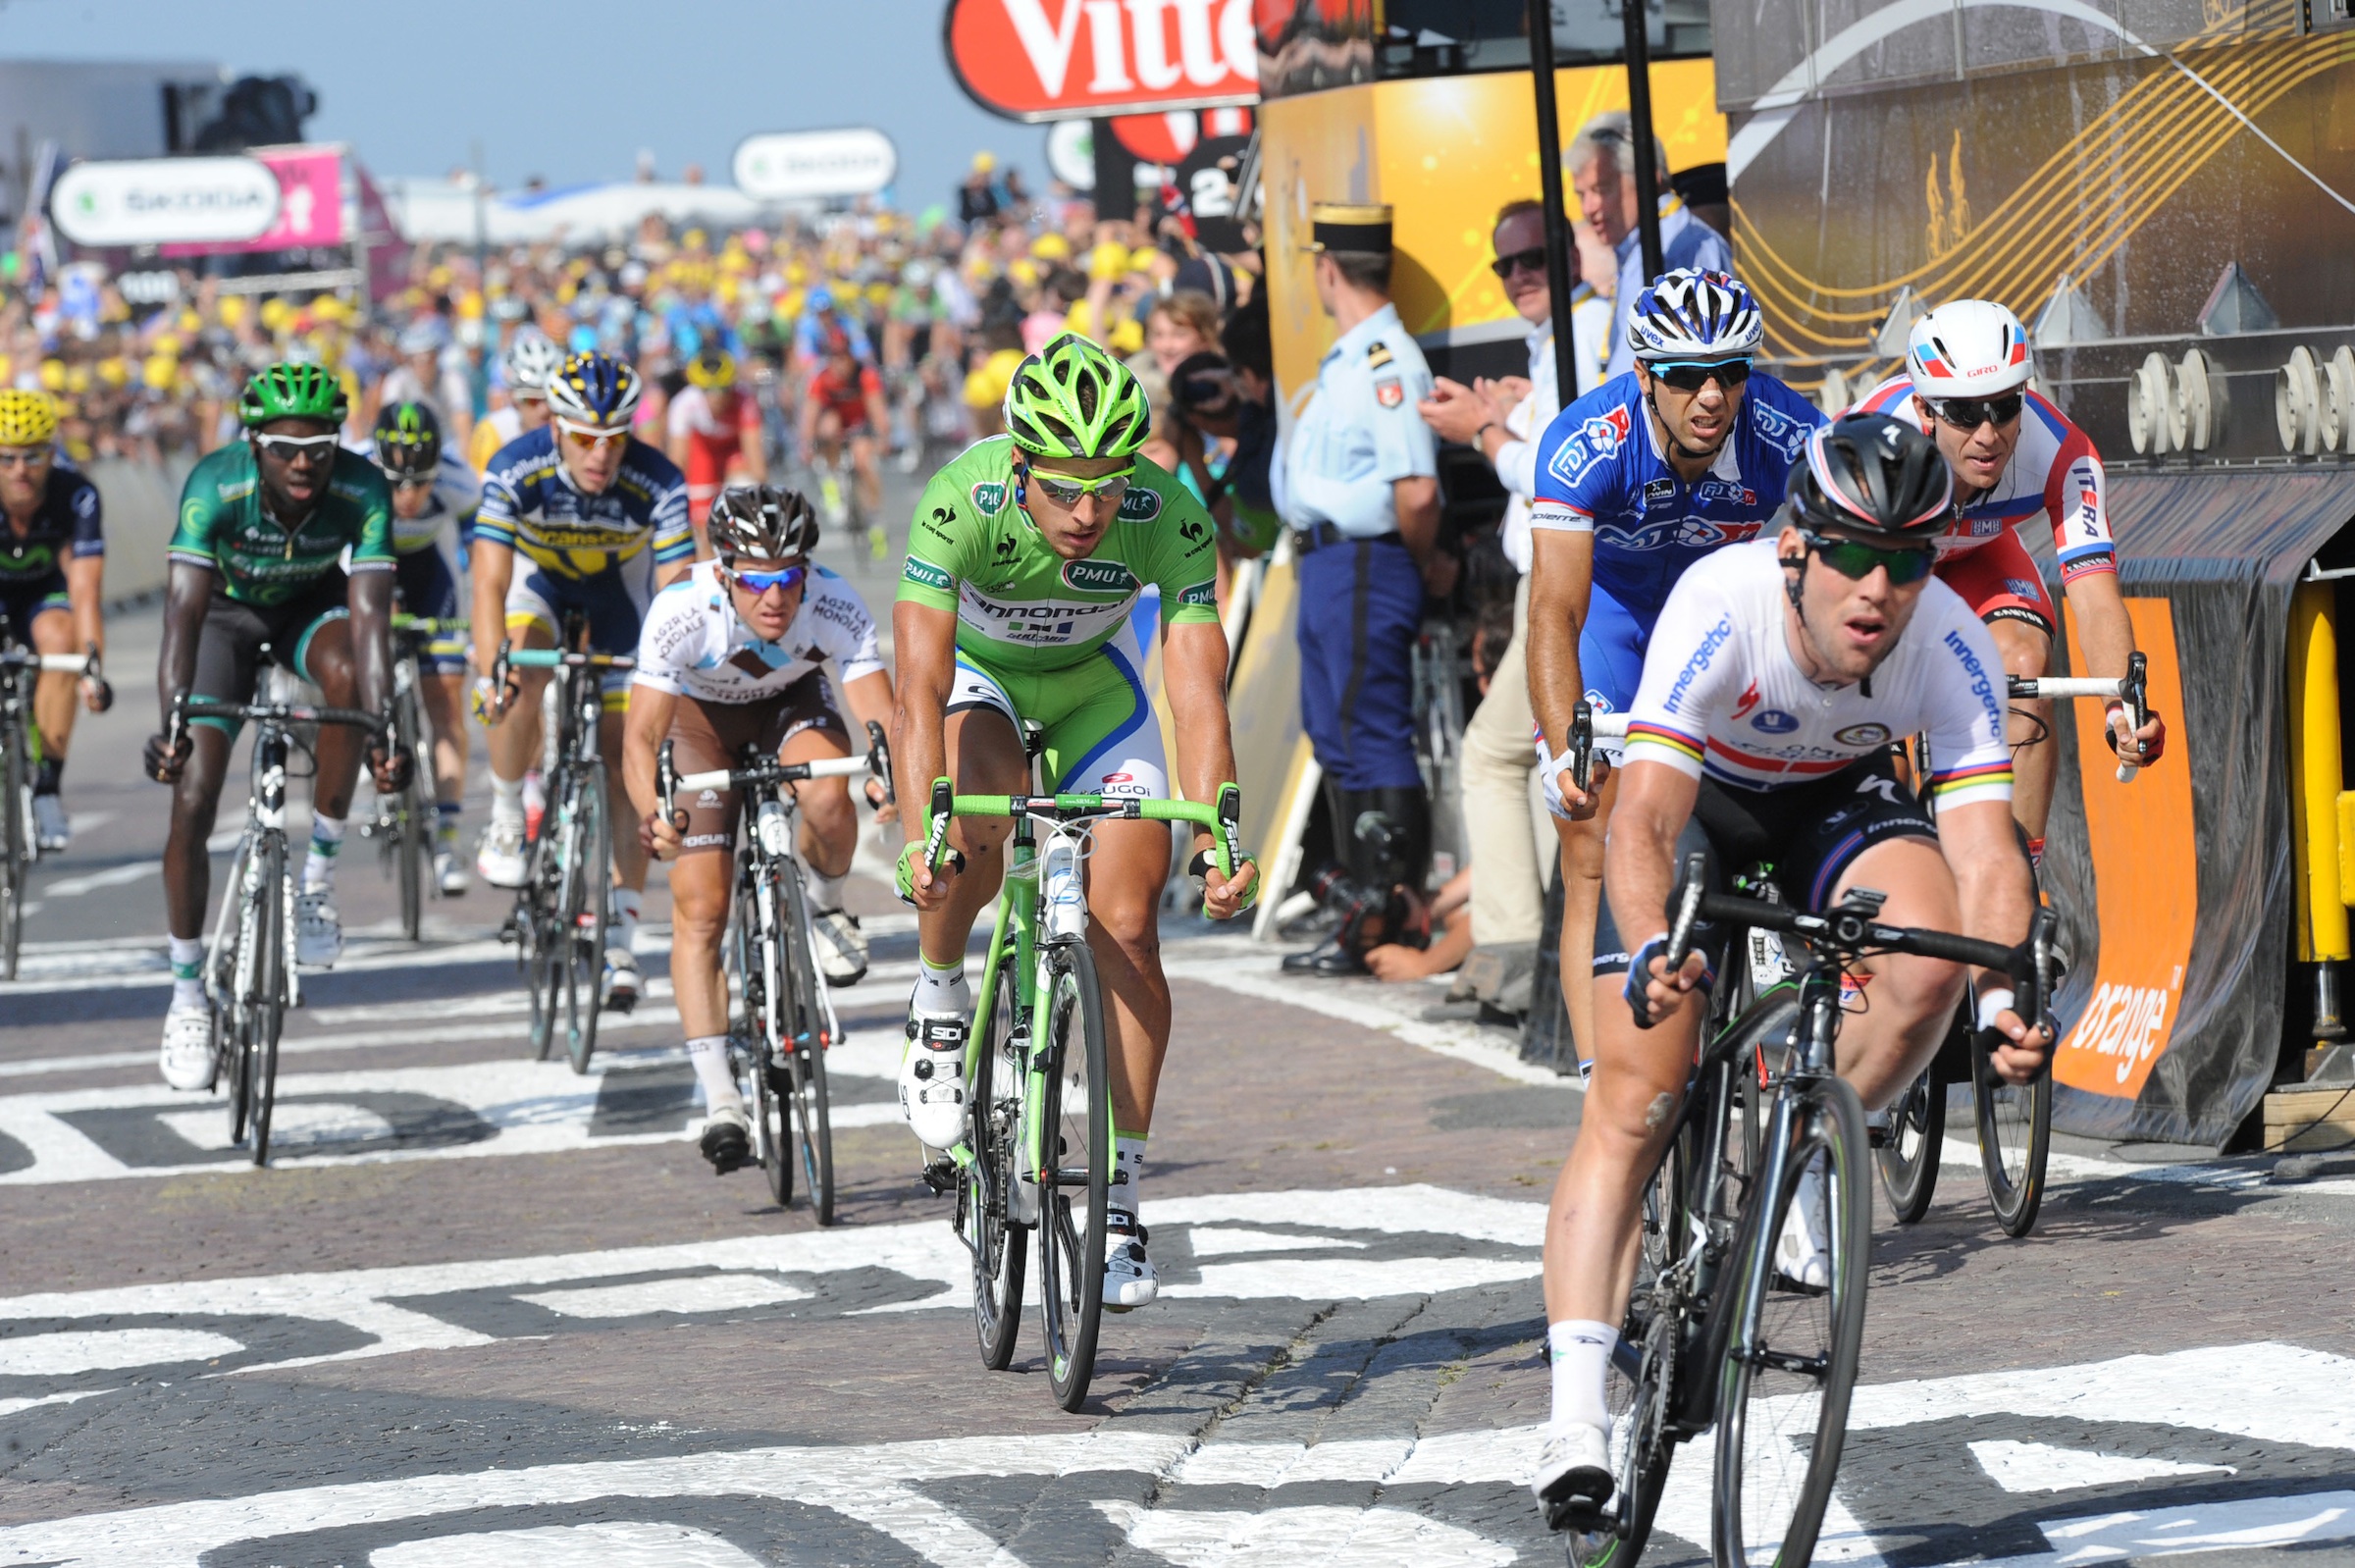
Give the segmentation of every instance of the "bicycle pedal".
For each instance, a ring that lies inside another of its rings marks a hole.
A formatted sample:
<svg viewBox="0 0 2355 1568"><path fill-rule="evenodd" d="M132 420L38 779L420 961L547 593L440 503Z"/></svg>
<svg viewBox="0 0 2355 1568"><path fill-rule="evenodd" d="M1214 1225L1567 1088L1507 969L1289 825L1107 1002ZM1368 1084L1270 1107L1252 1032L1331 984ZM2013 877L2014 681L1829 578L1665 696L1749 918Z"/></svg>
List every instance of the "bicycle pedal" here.
<svg viewBox="0 0 2355 1568"><path fill-rule="evenodd" d="M1868 1147L1876 1150L1890 1147L1892 1143L1892 1128L1885 1124L1876 1125L1868 1124L1866 1128Z"/></svg>
<svg viewBox="0 0 2355 1568"><path fill-rule="evenodd" d="M919 1177L935 1196L946 1196L954 1192L959 1184L957 1180L957 1169L953 1161L945 1159L925 1165L919 1173Z"/></svg>
<svg viewBox="0 0 2355 1568"><path fill-rule="evenodd" d="M1548 1502L1545 1513L1547 1526L1553 1533L1574 1532L1596 1534L1611 1529L1615 1523L1608 1510L1607 1499L1599 1500L1584 1497L1574 1496Z"/></svg>

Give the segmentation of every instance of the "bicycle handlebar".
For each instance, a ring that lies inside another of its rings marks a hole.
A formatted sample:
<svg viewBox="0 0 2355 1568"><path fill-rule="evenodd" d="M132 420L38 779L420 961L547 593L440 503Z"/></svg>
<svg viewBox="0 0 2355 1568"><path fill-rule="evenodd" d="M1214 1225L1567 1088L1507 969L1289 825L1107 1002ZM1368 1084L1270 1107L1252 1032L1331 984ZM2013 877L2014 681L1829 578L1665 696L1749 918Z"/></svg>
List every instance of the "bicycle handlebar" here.
<svg viewBox="0 0 2355 1568"><path fill-rule="evenodd" d="M517 649L503 651L501 656L506 665L513 668L535 668L585 667L620 670L635 669L635 656L590 653L586 653L559 650Z"/></svg>
<svg viewBox="0 0 2355 1568"><path fill-rule="evenodd" d="M257 722L340 724L360 728L382 737L392 727L384 717L355 709L297 704L233 704L210 699L183 696L175 703L175 718L228 718Z"/></svg>
<svg viewBox="0 0 2355 1568"><path fill-rule="evenodd" d="M1628 715L1621 713L1596 713L1588 702L1582 700L1575 705L1567 752L1573 782L1582 793L1591 791L1592 785L1594 744L1597 739L1624 740L1627 734Z"/></svg>
<svg viewBox="0 0 2355 1568"><path fill-rule="evenodd" d="M889 754L878 723L869 722L870 749L865 755L787 763L769 758L746 766L709 770L682 775L676 771L672 740L665 739L657 750L656 792L664 817L677 824L679 817L674 799L677 790L747 788L817 778L854 776L864 772L884 779L887 803L892 799L889 777Z"/></svg>
<svg viewBox="0 0 2355 1568"><path fill-rule="evenodd" d="M2124 704L2133 729L2138 732L2148 718L2146 654L2138 651L2130 653L2128 674L2116 678L2041 677L2009 677L2009 697L2015 699L2098 699ZM2138 761L2128 761L2120 752L2116 778L2122 783L2131 782L2140 767Z"/></svg>
<svg viewBox="0 0 2355 1568"><path fill-rule="evenodd" d="M925 855L927 866L937 874L947 851L947 830L951 816L1041 817L1060 822L1104 818L1190 823L1212 833L1214 854L1222 879L1231 878L1242 856L1239 840L1239 787L1231 782L1221 786L1217 805L1189 801L1063 794L1048 796L1013 795L955 796L951 782L944 777L934 780Z"/></svg>

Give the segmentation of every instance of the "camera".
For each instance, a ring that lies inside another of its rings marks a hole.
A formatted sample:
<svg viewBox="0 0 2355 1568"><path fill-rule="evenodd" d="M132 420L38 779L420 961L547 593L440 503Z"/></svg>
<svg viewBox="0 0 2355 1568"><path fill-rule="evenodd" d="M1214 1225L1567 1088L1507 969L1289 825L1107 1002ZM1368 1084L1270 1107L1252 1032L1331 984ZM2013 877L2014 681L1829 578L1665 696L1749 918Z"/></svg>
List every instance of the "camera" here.
<svg viewBox="0 0 2355 1568"><path fill-rule="evenodd" d="M1339 918L1334 941L1343 950L1360 958L1373 947L1394 942L1418 948L1429 945L1430 909L1421 891L1407 882L1412 844L1408 830L1380 810L1362 810L1352 827L1359 866L1369 874L1360 877L1338 862L1329 862L1305 879L1305 889L1321 908Z"/></svg>

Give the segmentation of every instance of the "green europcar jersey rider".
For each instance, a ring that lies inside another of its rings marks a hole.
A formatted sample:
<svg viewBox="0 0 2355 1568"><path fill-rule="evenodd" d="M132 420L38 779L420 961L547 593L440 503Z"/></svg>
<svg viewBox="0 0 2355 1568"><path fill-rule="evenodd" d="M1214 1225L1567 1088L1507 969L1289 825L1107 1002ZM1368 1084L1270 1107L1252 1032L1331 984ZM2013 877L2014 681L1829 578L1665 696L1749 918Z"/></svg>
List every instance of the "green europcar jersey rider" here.
<svg viewBox="0 0 2355 1568"><path fill-rule="evenodd" d="M364 456L339 447L323 497L292 532L287 530L263 507L254 453L247 443L236 442L203 457L191 472L183 488L178 524L167 548L169 558L211 569L218 575L217 593L236 602L267 608L288 602L337 567L347 547L355 570L394 566L391 494L382 472Z"/></svg>
<svg viewBox="0 0 2355 1568"><path fill-rule="evenodd" d="M980 441L934 476L919 501L897 599L956 614L957 681L949 711L986 706L1044 726L1049 779L1060 792L1161 797L1170 793L1159 729L1141 677L1145 658L1129 620L1145 587L1159 587L1162 618L1170 625L1216 624L1214 523L1178 479L1141 457L1113 521L1088 556L1067 560L1050 548L1020 502L1009 437Z"/></svg>

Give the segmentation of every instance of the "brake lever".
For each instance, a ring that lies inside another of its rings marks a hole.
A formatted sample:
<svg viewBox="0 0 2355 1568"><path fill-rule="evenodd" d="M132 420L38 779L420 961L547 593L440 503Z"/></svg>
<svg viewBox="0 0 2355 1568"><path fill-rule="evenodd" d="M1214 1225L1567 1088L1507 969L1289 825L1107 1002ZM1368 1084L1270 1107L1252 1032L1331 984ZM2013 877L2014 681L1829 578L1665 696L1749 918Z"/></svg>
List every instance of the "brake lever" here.
<svg viewBox="0 0 2355 1568"><path fill-rule="evenodd" d="M1570 734L1570 768L1573 782L1582 794L1591 793L1592 779L1594 733L1592 705L1582 699L1575 706Z"/></svg>
<svg viewBox="0 0 2355 1568"><path fill-rule="evenodd" d="M2129 667L2124 686L2124 700L2132 730L2139 738L2139 731L2147 721L2147 657L2141 651L2129 654ZM2140 760L2128 761L2121 748L2118 753L2117 779L2122 783L2131 782L2138 770ZM2140 741L2137 737L2135 757L2140 758Z"/></svg>

